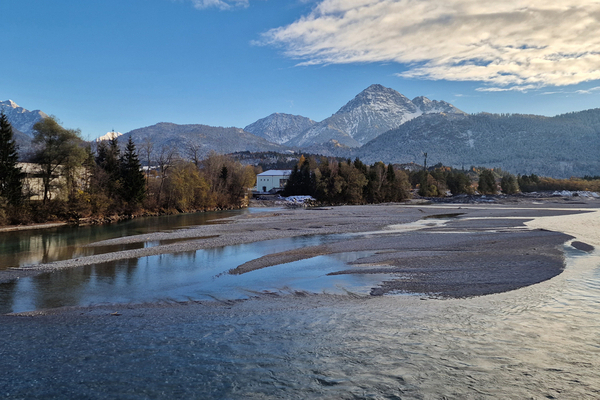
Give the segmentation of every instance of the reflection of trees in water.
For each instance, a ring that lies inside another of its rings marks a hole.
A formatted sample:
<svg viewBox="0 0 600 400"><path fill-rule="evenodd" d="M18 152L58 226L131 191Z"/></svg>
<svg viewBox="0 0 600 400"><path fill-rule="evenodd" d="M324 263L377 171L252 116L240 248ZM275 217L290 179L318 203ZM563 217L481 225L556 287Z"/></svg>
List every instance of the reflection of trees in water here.
<svg viewBox="0 0 600 400"><path fill-rule="evenodd" d="M20 240L20 238L16 235L12 235L9 233L2 233L0 236L0 270L12 267L18 267L20 264L20 259L19 254L28 251L28 242Z"/></svg>
<svg viewBox="0 0 600 400"><path fill-rule="evenodd" d="M128 259L81 267L58 270L51 273L43 274L33 278L35 292L34 294L36 309L58 307L75 304L80 304L84 294L90 292L89 288L95 286L112 285L117 282L123 281L130 285L134 280L133 277L139 261L138 259Z"/></svg>
<svg viewBox="0 0 600 400"><path fill-rule="evenodd" d="M7 313L12 312L12 305L14 301L14 297L16 292L16 287L19 281L15 279L15 280L5 283L0 283L0 314L4 314Z"/></svg>
<svg viewBox="0 0 600 400"><path fill-rule="evenodd" d="M224 211L141 218L104 225L93 225L77 227L66 226L36 230L29 230L0 233L0 269L51 262L106 252L119 251L119 249L106 249L107 251L82 247L88 244L102 240L156 232L209 223L214 220L244 213L243 209L242 210ZM131 248L139 248L139 244Z"/></svg>
<svg viewBox="0 0 600 400"><path fill-rule="evenodd" d="M134 283L135 279L135 273L137 269L139 263L139 259L135 258L131 259L125 260L124 261L123 265L125 278L127 283L130 284Z"/></svg>
<svg viewBox="0 0 600 400"><path fill-rule="evenodd" d="M85 284L89 279L90 274L88 268L83 267L81 268L71 268L59 270L33 277L34 301L36 309L51 308L72 304L77 304L81 298L84 291Z"/></svg>
<svg viewBox="0 0 600 400"><path fill-rule="evenodd" d="M30 231L11 232L7 234L0 234L0 269L4 268L38 264L73 258L81 255L85 255L77 246L81 243L87 243L92 240L89 230L78 228L66 227L68 228L52 228L40 230Z"/></svg>
<svg viewBox="0 0 600 400"><path fill-rule="evenodd" d="M92 266L94 275L101 280L106 280L110 282L118 281L124 279L130 281L136 270L140 260L136 258L112 261Z"/></svg>
<svg viewBox="0 0 600 400"><path fill-rule="evenodd" d="M196 261L197 256L197 252L198 251L194 250L192 251L188 251L171 254L172 258L178 261L184 261L188 262L193 263Z"/></svg>

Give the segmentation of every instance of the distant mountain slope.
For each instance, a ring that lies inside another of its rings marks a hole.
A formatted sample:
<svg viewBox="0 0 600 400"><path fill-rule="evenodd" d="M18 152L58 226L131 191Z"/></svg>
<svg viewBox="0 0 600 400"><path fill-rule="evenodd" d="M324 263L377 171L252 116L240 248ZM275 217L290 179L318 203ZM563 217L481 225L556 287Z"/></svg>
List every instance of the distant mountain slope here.
<svg viewBox="0 0 600 400"><path fill-rule="evenodd" d="M19 106L11 100L9 100L0 102L0 110L4 112L13 128L33 138L33 125L42 119L49 116L40 110L30 111Z"/></svg>
<svg viewBox="0 0 600 400"><path fill-rule="evenodd" d="M438 113L460 114L464 114L464 112L458 109L451 104L444 101L431 100L424 96L420 96L413 99L412 102L423 114Z"/></svg>
<svg viewBox="0 0 600 400"><path fill-rule="evenodd" d="M24 161L29 159L33 150L32 139L30 136L17 130L13 128L13 137L18 147L19 160Z"/></svg>
<svg viewBox="0 0 600 400"><path fill-rule="evenodd" d="M155 125L130 131L118 139L121 143L132 137L138 148L148 140L152 143L156 151L164 146L175 149L184 157L189 153L189 149L193 146L198 149L199 156L206 156L211 150L220 153L228 153L242 151L284 151L288 149L284 146L278 145L238 128L231 128L215 127L204 125L180 125L172 123L159 123Z"/></svg>
<svg viewBox="0 0 600 400"><path fill-rule="evenodd" d="M316 122L306 117L281 113L274 113L251 124L245 127L244 130L274 143L282 144L297 136L310 128L316 124Z"/></svg>
<svg viewBox="0 0 600 400"><path fill-rule="evenodd" d="M424 97L415 98L416 103L394 90L376 84L369 87L360 93L356 97L341 108L335 114L319 123L304 133L290 140L286 144L293 147L308 147L325 143L334 140L343 145L351 147L359 147L375 138L382 133L395 128L406 122L423 114L433 112L464 113L448 103L432 101Z"/></svg>
<svg viewBox="0 0 600 400"><path fill-rule="evenodd" d="M440 163L455 167L485 166L501 168L512 173L531 174L566 178L573 176L600 175L600 109L596 109L554 117L527 115L512 115L504 116L492 114L465 115L459 114L437 114L423 115L381 135L355 151L354 155L369 163L379 161L398 163L416 162L423 163L423 153L427 152L429 165Z"/></svg>

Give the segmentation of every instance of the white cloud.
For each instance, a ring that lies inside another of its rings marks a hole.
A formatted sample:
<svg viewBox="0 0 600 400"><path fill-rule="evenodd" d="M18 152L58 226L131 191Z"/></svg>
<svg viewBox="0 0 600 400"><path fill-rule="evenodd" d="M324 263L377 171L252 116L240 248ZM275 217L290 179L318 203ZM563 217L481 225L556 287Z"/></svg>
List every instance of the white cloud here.
<svg viewBox="0 0 600 400"><path fill-rule="evenodd" d="M217 8L224 10L239 7L247 7L249 3L249 0L190 0L196 9Z"/></svg>
<svg viewBox="0 0 600 400"><path fill-rule="evenodd" d="M301 65L378 62L398 62L408 69L398 75L409 78L462 81L481 81L488 85L482 91L511 90L529 90L549 85L562 86L600 79L600 0L503 0L323 0L306 16L289 25L268 31L264 35L262 43L282 46L288 56L300 60Z"/></svg>
<svg viewBox="0 0 600 400"><path fill-rule="evenodd" d="M575 91L576 94L592 94L592 93L600 91L600 87L595 87L588 89L584 89Z"/></svg>

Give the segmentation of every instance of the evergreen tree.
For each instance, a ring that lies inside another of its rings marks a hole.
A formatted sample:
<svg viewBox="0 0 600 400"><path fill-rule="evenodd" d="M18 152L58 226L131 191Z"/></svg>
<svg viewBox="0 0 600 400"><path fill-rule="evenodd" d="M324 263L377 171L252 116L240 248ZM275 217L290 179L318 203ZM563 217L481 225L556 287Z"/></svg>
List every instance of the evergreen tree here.
<svg viewBox="0 0 600 400"><path fill-rule="evenodd" d="M134 142L130 136L125 151L120 163L121 189L121 196L124 201L132 205L139 204L144 200L146 193L146 182L145 177L141 169L141 164L138 157Z"/></svg>
<svg viewBox="0 0 600 400"><path fill-rule="evenodd" d="M121 185L120 150L118 144L117 138L113 138L107 143L103 141L98 144L96 160L97 165L101 168L102 173L100 175L98 180L102 187L106 190L108 195L113 197L119 195Z"/></svg>
<svg viewBox="0 0 600 400"><path fill-rule="evenodd" d="M385 188L385 195L384 200L390 202L394 202L403 200L407 195L405 192L405 187L406 183L399 180L396 176L396 172L391 162L387 167L386 171Z"/></svg>
<svg viewBox="0 0 600 400"><path fill-rule="evenodd" d="M492 171L488 169L484 169L479 175L478 191L483 194L497 194L497 189L496 185L495 178Z"/></svg>
<svg viewBox="0 0 600 400"><path fill-rule="evenodd" d="M469 177L465 173L461 171L452 171L447 174L446 180L446 184L453 195L464 194L471 194L473 191L471 187L471 181Z"/></svg>
<svg viewBox="0 0 600 400"><path fill-rule="evenodd" d="M316 190L315 174L311 170L309 161L301 157L303 161L301 165L295 165L289 177L283 192L285 196L300 195L314 195Z"/></svg>
<svg viewBox="0 0 600 400"><path fill-rule="evenodd" d="M14 205L20 204L22 200L22 182L23 174L17 165L18 161L18 157L17 146L14 140L13 135L12 128L5 114L2 112L0 115L0 196L6 199L9 204Z"/></svg>
<svg viewBox="0 0 600 400"><path fill-rule="evenodd" d="M518 192L519 191L519 187L517 181L517 180L514 175L510 174L507 174L502 177L501 182L501 189L504 194L514 194Z"/></svg>
<svg viewBox="0 0 600 400"><path fill-rule="evenodd" d="M538 176L534 174L528 175L530 176L525 175L521 176L520 174L517 178L517 184L520 190L524 192L529 192L538 190L537 188L540 181Z"/></svg>

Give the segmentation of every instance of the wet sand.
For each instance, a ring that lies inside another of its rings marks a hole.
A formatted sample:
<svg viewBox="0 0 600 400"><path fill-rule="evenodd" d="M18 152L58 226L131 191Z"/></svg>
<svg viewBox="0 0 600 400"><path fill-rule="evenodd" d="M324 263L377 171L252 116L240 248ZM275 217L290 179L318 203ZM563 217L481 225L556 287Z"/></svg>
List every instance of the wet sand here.
<svg viewBox="0 0 600 400"><path fill-rule="evenodd" d="M220 224L204 225L180 230L120 238L94 243L97 246L151 241L173 241L169 244L154 247L103 254L30 267L0 271L0 282L65 268L70 268L123 259L168 253L174 253L275 239L309 235L350 234L338 242L272 254L251 261L232 270L232 274L243 274L259 268L275 268L280 264L328 254L356 251L372 251L373 255L359 259L353 263L362 268L335 273L392 274L393 278L372 289L371 295L381 295L391 293L418 293L441 297L468 297L508 291L547 280L561 273L564 267L563 244L573 238L567 234L539 229L528 229L524 223L538 217L578 214L598 209L595 200L573 204L563 201L522 201L515 204L494 205L451 204L416 205L396 204L299 209L283 209L279 211L238 216L223 220Z"/></svg>

